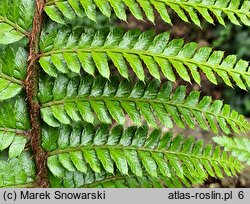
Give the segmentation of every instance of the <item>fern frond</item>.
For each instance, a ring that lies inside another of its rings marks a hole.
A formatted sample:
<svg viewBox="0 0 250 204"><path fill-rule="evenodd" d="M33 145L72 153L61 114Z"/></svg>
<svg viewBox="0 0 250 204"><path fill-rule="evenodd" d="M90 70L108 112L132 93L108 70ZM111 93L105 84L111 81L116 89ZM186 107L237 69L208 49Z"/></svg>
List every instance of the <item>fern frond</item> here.
<svg viewBox="0 0 250 204"><path fill-rule="evenodd" d="M129 175L130 170L135 176L142 177L144 174L144 170L152 177L157 177L161 175L165 177L177 177L182 178L187 177L197 179L197 178L204 179L209 175L215 177L223 177L223 173L221 169L229 176L233 175L242 170L243 167L240 162L231 156L228 158L225 152L221 154L219 145L213 150L211 145L204 146L202 141L195 142L193 137L186 139L180 135L172 139L173 135L169 132L162 135L160 130L155 129L149 134L146 125L139 128L133 127L123 130L122 126L116 126L110 131L108 125L102 125L98 128L89 124L82 127L78 126L73 127L67 126L62 126L56 129L44 125L42 139L42 146L48 151L49 156L47 160L48 167L55 177L64 178L65 169L72 172L79 171L83 173L87 173L87 168L89 165L94 172L100 173L102 168L110 174L114 174L117 168L122 175Z"/></svg>
<svg viewBox="0 0 250 204"><path fill-rule="evenodd" d="M169 15L168 8L171 8L183 21L187 22L191 21L197 25L201 26L200 18L199 15L203 17L207 22L214 24L214 17L220 24L225 25L223 16L226 15L232 24L240 25L240 21L244 24L250 26L250 4L248 0L243 1L237 0L230 1L230 0L222 1L224 0L210 0L212 1L200 0L196 1L190 0L122 0L88 0L84 1L78 0L48 0L45 9L46 12L51 19L59 23L65 24L69 20L75 19L79 17L81 18L86 15L90 20L96 21L97 9L101 11L108 19L113 11L119 19L126 21L127 17L126 12L126 7L130 10L134 17L139 20L143 20L143 12L147 19L154 23L155 19L154 12L155 8L163 20L167 23L172 24L171 19Z"/></svg>
<svg viewBox="0 0 250 204"><path fill-rule="evenodd" d="M28 138L25 133L25 132L17 134L16 132L12 132L13 130L8 129L0 128L0 151L2 151L8 148L9 148L9 158L15 157L21 154L22 150L23 151L26 144L28 140Z"/></svg>
<svg viewBox="0 0 250 204"><path fill-rule="evenodd" d="M223 147L224 147L225 151L229 151L232 152L232 156L233 156L239 159L240 161L245 162L249 165L250 165L250 140L246 138L232 138L224 136L222 137L213 137L213 140L218 144Z"/></svg>
<svg viewBox="0 0 250 204"><path fill-rule="evenodd" d="M49 176L51 187L56 188L78 188L82 187L87 188L158 188L167 187L172 188L191 187L191 184L197 184L203 182L200 180L196 180L192 179L190 181L186 178L181 179L175 176L171 177L167 177L159 176L158 178L152 177L145 173L142 177L138 177L135 175L123 175L118 172L111 174L104 171L106 170L101 170L101 173L95 173L89 166L86 173L82 173L78 171L71 172L66 170L65 171L63 178L59 178L50 173Z"/></svg>
<svg viewBox="0 0 250 204"><path fill-rule="evenodd" d="M79 73L81 68L89 74L94 75L96 68L100 74L106 78L110 77L109 59L113 63L123 77L128 79L128 67L127 62L140 80L145 81L145 75L142 61L152 76L160 80L161 76L160 69L164 77L172 81L177 81L173 69L174 69L183 80L190 82L192 77L199 85L201 81L199 70L205 73L207 77L212 83L217 84L217 82L215 74L219 75L228 86L233 86L232 81L234 81L236 86L246 90L245 83L250 86L250 79L249 62L242 60L237 61L237 57L234 55L227 56L224 60L224 52L220 51L212 51L211 48L205 47L198 49L196 43L188 43L184 45L183 39L175 39L169 42L169 34L168 32L155 36L154 31L147 31L143 33L137 30L131 30L125 33L119 28L111 30L107 29L100 30L95 33L89 30L83 31L79 28L72 30L68 29L64 29L56 31L48 35L44 34L41 41L40 46L42 53L39 61L43 69L51 76L57 77L59 72L68 73L72 72Z"/></svg>
<svg viewBox="0 0 250 204"><path fill-rule="evenodd" d="M2 101L13 97L17 95L23 89L23 85L22 80L24 80L26 76L27 64L27 54L24 48L21 47L17 48L12 46L8 46L0 50L1 53L0 58L0 101Z"/></svg>
<svg viewBox="0 0 250 204"><path fill-rule="evenodd" d="M27 136L28 131L30 128L30 123L27 109L25 101L20 97L16 98L15 98L7 100L3 102L0 102L0 151L5 150L3 149L9 148L9 158L15 157L20 155L29 139Z"/></svg>
<svg viewBox="0 0 250 204"><path fill-rule="evenodd" d="M34 1L32 0L1 0L0 7L0 44L10 44L20 40L24 37L31 28L33 20L34 12Z"/></svg>
<svg viewBox="0 0 250 204"><path fill-rule="evenodd" d="M15 188L20 187L30 187L34 185L36 176L35 173L35 166L30 154L28 152L24 152L17 158L12 158L7 161L0 160L0 187L11 187Z"/></svg>
<svg viewBox="0 0 250 204"><path fill-rule="evenodd" d="M187 126L193 129L196 127L196 120L202 128L206 130L210 127L213 132L218 133L218 126L227 134L231 133L231 129L236 132L242 131L245 132L249 130L248 121L241 115L234 111L230 112L230 105L223 105L222 101L217 100L212 102L211 97L205 97L201 99L199 91L193 91L187 96L185 86L181 86L173 92L171 82L165 83L161 85L157 79L145 84L139 80L135 85L127 80L120 81L118 78L113 78L109 81L101 77L94 78L91 76L81 77L75 77L70 80L65 75L59 75L56 79L45 77L40 81L38 97L42 105L41 110L43 120L51 126L56 127L60 126L60 123L70 125L74 120L75 122L84 121L90 123L94 123L96 117L103 123L112 123L112 119L119 123L124 125L126 121L125 114L127 114L136 125L142 125L141 115L147 121L150 126L154 127L158 126L157 122L159 121L165 126L169 128L173 128L172 119L179 127L183 128Z"/></svg>

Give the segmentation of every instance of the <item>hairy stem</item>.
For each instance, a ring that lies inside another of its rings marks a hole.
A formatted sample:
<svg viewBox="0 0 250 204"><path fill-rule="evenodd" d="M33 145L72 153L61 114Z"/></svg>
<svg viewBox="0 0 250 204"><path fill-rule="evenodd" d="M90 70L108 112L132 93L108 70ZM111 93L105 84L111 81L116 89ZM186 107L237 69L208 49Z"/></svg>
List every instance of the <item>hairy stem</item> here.
<svg viewBox="0 0 250 204"><path fill-rule="evenodd" d="M36 97L37 93L38 81L39 67L37 63L38 59L38 43L42 27L43 19L43 13L45 2L45 0L36 0L36 5L33 26L29 39L30 44L29 45L29 56L28 60L29 60L28 64L27 77L25 81L26 91L29 105L31 124L31 145L36 165L37 170L36 185L35 187L39 187L40 188L49 186L47 172L46 163L47 153L42 149L41 144L40 133L41 131L39 117L40 119L40 106L38 101Z"/></svg>

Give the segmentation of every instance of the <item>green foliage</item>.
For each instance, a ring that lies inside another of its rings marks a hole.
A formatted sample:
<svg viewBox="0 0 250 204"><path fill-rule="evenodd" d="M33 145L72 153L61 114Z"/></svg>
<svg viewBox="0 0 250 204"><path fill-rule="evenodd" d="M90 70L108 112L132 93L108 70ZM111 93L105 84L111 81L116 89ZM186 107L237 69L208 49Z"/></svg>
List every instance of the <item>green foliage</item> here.
<svg viewBox="0 0 250 204"><path fill-rule="evenodd" d="M21 40L27 33L31 28L33 20L34 10L34 1L32 0L1 0L0 9L0 44L10 44L17 41Z"/></svg>
<svg viewBox="0 0 250 204"><path fill-rule="evenodd" d="M0 101L11 98L17 95L21 91L23 87L23 83L22 80L24 80L26 76L27 64L27 54L24 48L20 47L10 46L6 47L2 47L4 48L1 50L0 63Z"/></svg>
<svg viewBox="0 0 250 204"><path fill-rule="evenodd" d="M101 11L108 19L113 11L119 19L127 21L126 6L137 20L143 20L143 13L148 20L154 23L155 19L154 12L155 8L163 20L167 23L171 24L171 18L167 9L171 8L183 21L187 22L191 21L201 27L201 23L199 15L203 17L207 22L214 24L214 17L220 24L225 25L223 17L225 15L233 24L240 25L240 21L244 24L250 26L250 2L247 0L242 1L240 0L232 0L234 1L226 0L181 0L84 0L48 0L45 9L48 16L53 20L59 23L65 24L68 20L77 19L75 18L86 16L96 22L97 9Z"/></svg>
<svg viewBox="0 0 250 204"><path fill-rule="evenodd" d="M154 23L154 8L158 11L163 20L170 24L169 7L184 21L192 21L200 27L200 17L211 23L219 22L224 25L224 16L235 24L250 25L249 1L229 0L96 0L47 0L44 12L42 6L33 0L1 0L0 9L0 187L25 187L44 186L48 177L50 187L192 187L192 184L204 183L208 176L221 178L227 176L236 176L244 167L244 163L249 164L249 139L232 139L225 137L215 137L214 140L226 149L222 151L218 145L204 144L203 140L197 140L193 137L186 138L163 128L173 129L175 124L181 128L201 128L218 134L222 132L226 134L245 132L249 132L249 123L246 119L220 100L213 100L208 96L202 97L199 91L187 92L186 87L182 85L173 90L171 82L177 82L179 78L187 82L202 83L201 71L212 83L217 84L217 75L230 87L236 86L245 91L250 84L249 62L237 59L235 55L224 56L223 51L214 51L208 47L200 47L194 42L184 44L184 39L170 39L169 31L157 35L152 31L129 30L125 33L121 28L93 30L88 28L91 20L102 19L103 25L93 23L95 29L103 27L113 14L123 20L127 19L126 11L127 7L136 18L142 20L144 16ZM36 16L35 28L32 28L34 11L44 16L43 25L38 25L40 18ZM51 22L49 16L53 20L66 26Z"/></svg>
<svg viewBox="0 0 250 204"><path fill-rule="evenodd" d="M9 148L9 158L15 157L21 154L21 153L24 149L25 145L28 141L27 133L26 131L30 129L30 123L25 101L21 98L20 97L8 100L7 100L3 102L0 102L0 151L7 149L5 148Z"/></svg>
<svg viewBox="0 0 250 204"><path fill-rule="evenodd" d="M171 188L191 187L191 183L187 178L167 177L160 176L156 178L157 177L152 177L146 174L141 177L137 177L134 175L121 175L118 171L111 175L103 170L99 173L94 173L89 167L85 175L78 171L71 172L66 170L63 178L56 177L51 173L49 176L52 187L57 188L72 188L76 187L93 188L160 188L167 187ZM192 179L192 183L201 183L202 181Z"/></svg>
<svg viewBox="0 0 250 204"><path fill-rule="evenodd" d="M27 130L31 127L30 126L29 116L25 100L24 101L23 97L15 97L17 98L7 100L2 102L0 102L0 127L7 129L20 130L26 131Z"/></svg>
<svg viewBox="0 0 250 204"><path fill-rule="evenodd" d="M231 112L228 105L223 105L222 101L217 100L212 102L211 97L205 97L201 99L199 91L193 91L187 97L185 86L181 86L173 92L171 82L160 84L160 81L154 80L145 84L139 80L135 85L127 80L120 80L114 77L109 80L100 77L94 78L90 76L82 77L75 77L69 80L65 75L60 75L53 82L50 78L40 81L39 92L39 99L42 104L41 111L43 120L51 126L58 127L61 123L70 125L73 121L78 122L83 121L91 123L95 122L96 117L103 123L112 123L112 118L119 124L125 125L126 119L125 115L126 113L137 126L142 124L141 115L151 127L158 127L158 120L165 126L169 128L173 128L172 118L179 127L183 128L187 126L193 129L196 127L195 120L203 129L208 130L209 126L213 132L218 133L218 125L227 135L231 132L230 128L237 133L240 131L245 132L249 130L249 123L243 116L234 111Z"/></svg>
<svg viewBox="0 0 250 204"><path fill-rule="evenodd" d="M244 114L244 116L249 117L250 115L250 95L244 91L240 89L229 89L225 88L223 92L224 103L228 103L230 106L232 108L242 114ZM231 97L234 96L233 98Z"/></svg>
<svg viewBox="0 0 250 204"><path fill-rule="evenodd" d="M0 151L2 151L6 149L7 148L9 148L9 158L15 157L21 154L21 153L24 149L26 142L27 144L27 139L25 135L23 135L20 133L18 134L14 132L9 131L4 131L0 130Z"/></svg>
<svg viewBox="0 0 250 204"><path fill-rule="evenodd" d="M146 172L149 176L157 178L160 175L164 177L178 178L182 179L186 177L194 181L203 180L209 175L215 177L223 177L222 168L228 176L234 175L242 169L242 165L231 156L228 158L226 152L220 153L220 148L217 147L213 150L211 145L204 146L202 141L195 142L193 136L186 139L180 135L176 136L173 140L173 134L169 132L162 135L160 130L155 129L149 134L146 125L138 128L132 126L124 130L121 126L117 126L111 129L106 125L102 125L98 128L89 124L82 126L77 125L73 127L67 126L61 126L56 129L46 126L43 130L43 147L49 152L48 163L48 167L55 177L65 178L65 170L72 172L78 171L86 174L89 166L94 172L100 173L103 168L108 174L114 174L117 168L122 175L134 174L138 177L142 177Z"/></svg>
<svg viewBox="0 0 250 204"><path fill-rule="evenodd" d="M214 137L213 140L219 145L224 147L225 151L230 151L234 157L237 157L240 161L245 162L249 165L250 165L250 140L246 138L232 138L224 136L222 137Z"/></svg>
<svg viewBox="0 0 250 204"><path fill-rule="evenodd" d="M249 50L250 46L250 27L244 26L242 27L230 25L226 25L228 26L226 28L222 26L221 26L214 31L212 31L213 37L213 41L212 45L216 47L217 48L224 50L228 54L237 53L238 58L249 59L250 59L250 54ZM250 116L250 96L247 91L246 93L244 90L234 89L225 86L223 93L224 102L229 104L232 108L238 111L248 117ZM233 95L234 97L231 96Z"/></svg>
<svg viewBox="0 0 250 204"><path fill-rule="evenodd" d="M35 171L35 166L31 158L31 155L27 152L23 152L19 157L10 159L7 161L0 160L0 187L11 187L15 188L20 187L25 187L32 186L35 181L36 172Z"/></svg>
<svg viewBox="0 0 250 204"><path fill-rule="evenodd" d="M213 40L212 45L217 48L225 50L228 54L237 53L238 58L249 59L250 55L249 51L250 43L250 27L245 26L241 27L228 24L226 28L222 26L218 27L215 31L212 31L213 35Z"/></svg>
<svg viewBox="0 0 250 204"><path fill-rule="evenodd" d="M125 78L129 77L127 62L138 78L143 81L145 80L145 75L142 62L145 64L147 69L152 76L157 79L161 79L160 70L166 79L175 82L176 78L173 68L183 80L190 82L192 77L199 85L201 81L199 70L205 73L207 77L212 83L217 84L217 82L215 74L219 75L228 86L233 86L232 81L234 81L236 86L246 90L245 82L249 86L249 81L250 75L248 62L243 60L237 61L236 55L229 55L224 59L224 52L220 51L213 51L208 47L197 49L198 45L192 42L184 45L184 39L175 39L169 42L169 34L168 32L155 36L154 31L147 31L142 33L137 30L131 30L125 33L119 28L111 30L107 29L100 30L96 33L92 30L85 30L78 28L73 30L69 29L60 29L57 31L53 27L53 31L49 30L49 34L44 34L41 41L40 46L42 52L41 57L39 62L42 67L50 76L57 77L59 72L66 73L72 72L79 73L82 67L88 74L94 75L96 69L104 78L110 78L110 73L109 60L113 62L114 66L118 69L119 73Z"/></svg>

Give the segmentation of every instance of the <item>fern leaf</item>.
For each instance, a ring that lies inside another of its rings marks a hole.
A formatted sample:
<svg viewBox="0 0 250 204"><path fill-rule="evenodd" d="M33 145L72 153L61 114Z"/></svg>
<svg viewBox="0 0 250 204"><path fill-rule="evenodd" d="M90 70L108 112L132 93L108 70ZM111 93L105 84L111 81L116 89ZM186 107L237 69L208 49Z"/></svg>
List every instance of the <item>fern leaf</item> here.
<svg viewBox="0 0 250 204"><path fill-rule="evenodd" d="M54 33L48 35L44 34L41 41L40 47L42 51L41 57L39 61L43 69L51 76L58 77L58 72L67 73L73 72L78 73L82 69L93 76L96 70L104 77L109 79L110 75L109 61L112 61L119 72L124 78L128 78L128 67L126 61L140 80L145 81L145 75L142 62L143 62L151 75L155 78L160 80L160 70L166 78L172 81L176 80L174 69L183 80L190 82L192 77L199 85L201 81L199 71L204 72L209 80L216 85L217 82L215 74L219 75L227 85L232 87L234 82L236 86L246 90L245 84L250 85L249 62L242 60L237 61L237 57L234 55L227 56L224 60L224 53L220 51L212 51L211 48L205 47L198 49L196 43L188 43L184 45L183 39L175 39L169 42L169 34L168 32L155 36L154 31L147 31L142 33L137 30L131 30L125 33L119 28L111 30L107 29L100 30L95 33L89 30L83 32L79 28L72 31L68 29L58 30L58 34Z"/></svg>
<svg viewBox="0 0 250 204"><path fill-rule="evenodd" d="M28 135L28 131L30 128L30 124L27 110L25 101L20 97L12 99L10 99L3 102L0 102L0 151L4 150L8 148L9 148L9 158L11 158L19 156L24 149L25 146L29 139L27 135Z"/></svg>
<svg viewBox="0 0 250 204"><path fill-rule="evenodd" d="M18 158L14 158L7 160L9 161L0 160L0 187L11 187L15 188L22 187L30 187L34 186L36 176L35 173L35 166L30 154L27 152L23 152Z"/></svg>
<svg viewBox="0 0 250 204"><path fill-rule="evenodd" d="M155 18L154 13L155 8L163 20L167 23L171 24L171 19L167 9L170 8L184 21L189 22L190 20L197 25L201 26L200 18L198 14L210 23L214 24L214 17L220 24L225 25L223 16L225 15L233 24L240 25L240 21L244 24L250 26L250 4L248 0L242 1L238 0L232 1L226 1L216 0L212 1L200 0L196 1L190 0L185 1L179 0L89 0L85 1L77 0L59 0L61 1L48 0L45 9L46 12L51 19L59 23L65 24L67 21L75 19L79 17L81 18L86 15L90 20L96 21L97 9L101 11L105 16L109 18L112 12L120 19L126 21L127 17L126 12L126 7L130 10L134 17L139 20L143 20L143 12L148 20L154 23Z"/></svg>
<svg viewBox="0 0 250 204"><path fill-rule="evenodd" d="M224 151L221 155L218 145L213 151L211 145L204 146L202 141L195 142L193 137L186 139L183 136L179 135L173 139L173 134L169 132L162 135L160 130L153 130L150 134L145 125L139 128L133 127L123 130L122 126L116 126L111 131L107 125L101 125L98 129L90 124L82 127L78 125L72 128L69 126L62 126L59 128L52 128L45 125L43 129L42 146L48 151L49 156L47 161L48 167L54 176L61 178L65 177L65 170L72 172L79 171L83 173L87 173L87 165L95 172L100 174L103 168L107 173L114 174L117 168L123 176L131 173L142 178L144 170L152 177L157 177L161 175L164 177L194 178L194 180L200 180L204 179L209 175L215 177L223 177L222 168L228 176L234 175L244 168L239 161L230 156L229 159Z"/></svg>
<svg viewBox="0 0 250 204"><path fill-rule="evenodd" d="M200 94L197 90L192 92L186 97L186 86L181 86L173 92L171 82L160 85L159 81L155 80L145 84L139 80L135 85L126 80L119 81L119 78L113 78L109 81L101 77L93 78L92 76L88 76L81 78L75 77L70 80L65 75L61 75L54 80L46 76L40 81L38 97L42 105L41 110L43 120L51 126L58 127L61 123L70 125L73 121L78 122L83 121L93 123L97 117L103 123L111 123L113 118L118 123L124 125L126 121L125 116L126 113L137 126L142 124L141 116L143 116L150 126L157 127L158 120L165 126L169 128L173 128L172 120L179 126L183 128L187 126L194 129L196 120L202 128L206 130L210 127L213 132L218 133L218 126L227 134L231 133L231 129L236 132L242 131L245 132L249 129L248 121L241 115L234 111L231 112L229 105L223 105L222 101L217 100L213 102L210 97L205 97L200 100Z"/></svg>
<svg viewBox="0 0 250 204"><path fill-rule="evenodd" d="M240 160L240 161L245 162L249 165L250 165L250 140L246 138L232 138L224 136L222 137L214 137L213 140L218 144L223 147L224 147L225 151L228 151L232 152L232 155Z"/></svg>
<svg viewBox="0 0 250 204"><path fill-rule="evenodd" d="M29 139L28 136L28 131L30 127L29 117L27 113L26 103L20 96L16 97L15 96L20 93L23 88L23 84L22 81L26 78L27 62L27 54L24 48L15 46L2 47L1 51L0 62L0 102L0 111L0 152L8 148L9 148L9 159L20 155Z"/></svg>
<svg viewBox="0 0 250 204"><path fill-rule="evenodd" d="M1 0L0 9L0 44L10 44L20 40L25 36L27 35L27 33L31 28L33 20L34 10L34 1L32 0Z"/></svg>
<svg viewBox="0 0 250 204"><path fill-rule="evenodd" d="M0 63L0 101L2 101L13 97L20 93L20 92L23 88L23 85L22 80L24 80L26 76L27 64L27 54L25 50L21 47L17 48L13 46L7 46L9 47L5 47L1 50Z"/></svg>
<svg viewBox="0 0 250 204"><path fill-rule="evenodd" d="M146 172L143 177L138 177L135 175L128 175L130 176L120 174L119 172L115 172L114 174L110 174L102 170L101 173L97 173L93 172L91 168L89 167L86 173L82 173L78 171L72 172L65 170L64 177L62 178L55 177L52 173L49 174L50 184L51 182L51 187L56 188L78 188L82 187L87 188L157 188L168 187L172 188L191 187L191 184L198 183L202 182L199 180L195 180L189 181L187 177L182 179L175 177L166 177L160 176L156 178L149 176Z"/></svg>
<svg viewBox="0 0 250 204"><path fill-rule="evenodd" d="M18 134L7 129L6 131L1 130L4 128L0 128L0 147L0 151L2 151L8 148L9 148L9 158L15 157L21 154L22 150L23 151L26 144L28 140L28 139L25 134L26 133L20 134L22 133Z"/></svg>

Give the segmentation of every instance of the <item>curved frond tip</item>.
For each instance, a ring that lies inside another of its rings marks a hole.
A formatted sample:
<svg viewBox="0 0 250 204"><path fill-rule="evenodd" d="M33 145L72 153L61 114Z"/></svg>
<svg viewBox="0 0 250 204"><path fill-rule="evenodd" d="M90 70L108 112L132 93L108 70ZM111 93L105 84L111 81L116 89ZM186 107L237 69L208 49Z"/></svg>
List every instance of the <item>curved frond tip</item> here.
<svg viewBox="0 0 250 204"><path fill-rule="evenodd" d="M195 25L201 26L200 15L209 23L214 24L214 20L217 20L220 24L225 25L224 16L228 18L230 22L237 25L244 24L250 26L250 2L247 0L244 1L238 0L229 1L231 0L195 0L197 1L189 0L117 0L87 0L83 1L79 0L48 0L45 9L46 12L51 19L61 24L67 23L67 21L86 16L91 20L96 21L97 9L106 17L110 18L111 14L114 13L120 19L126 21L127 17L126 8L128 8L134 17L139 20L143 20L143 12L149 21L153 22L155 21L154 8L159 13L161 18L167 23L172 24L168 8L171 8L183 21L187 22L192 21Z"/></svg>
<svg viewBox="0 0 250 204"><path fill-rule="evenodd" d="M53 28L55 32L51 31L46 35L45 31L41 41L40 46L42 53L39 61L43 69L51 76L57 77L59 72L66 73L74 72L79 73L82 69L93 76L97 70L105 78L110 78L110 66L109 62L112 60L113 64L124 78L128 78L128 63L139 79L145 81L145 75L143 65L144 64L151 75L155 78L160 80L162 75L170 81L176 81L176 75L174 71L184 80L190 82L192 77L199 85L201 82L200 71L203 72L212 83L217 84L216 75L220 76L227 85L232 87L234 84L242 89L246 89L246 85L250 86L250 77L249 62L242 60L237 61L237 56L231 54L224 59L224 52L220 51L214 51L208 47L203 47L199 49L195 42L184 44L183 39L175 39L170 41L168 32L155 36L154 31L147 31L142 33L138 30L131 30L125 33L119 28L110 30L106 29L95 32L92 30L72 29L61 29L57 31Z"/></svg>

